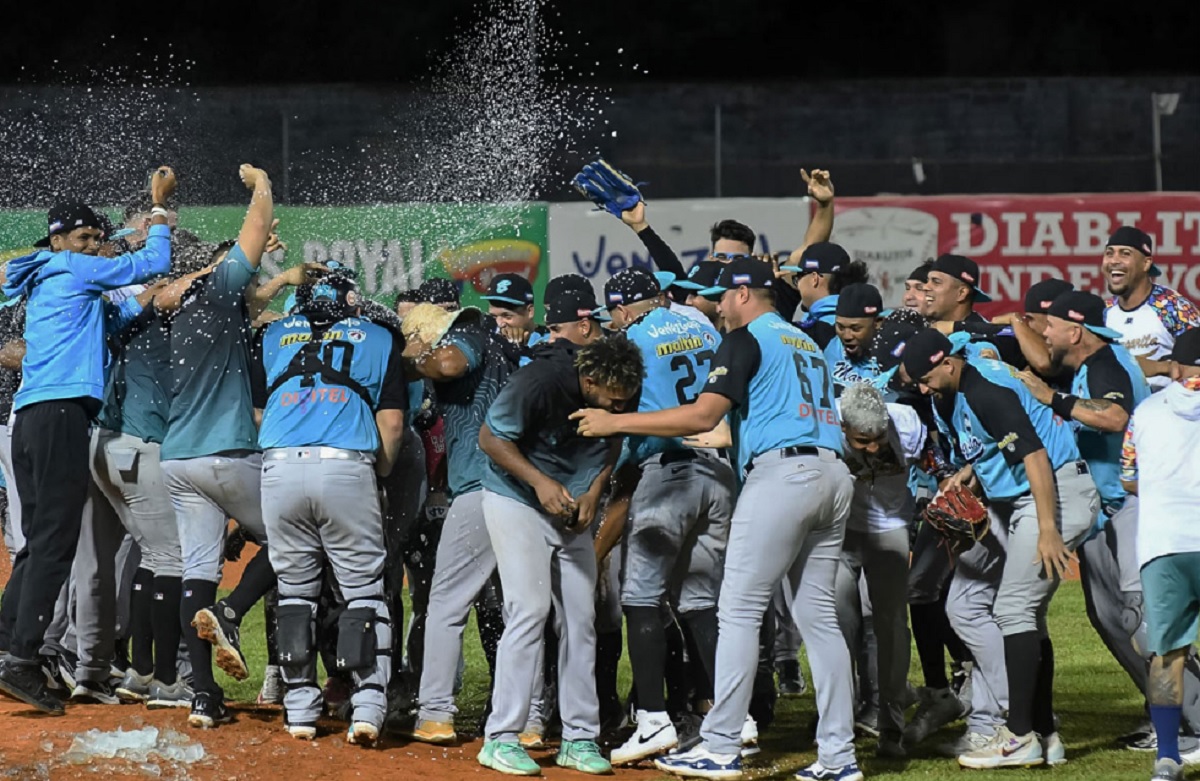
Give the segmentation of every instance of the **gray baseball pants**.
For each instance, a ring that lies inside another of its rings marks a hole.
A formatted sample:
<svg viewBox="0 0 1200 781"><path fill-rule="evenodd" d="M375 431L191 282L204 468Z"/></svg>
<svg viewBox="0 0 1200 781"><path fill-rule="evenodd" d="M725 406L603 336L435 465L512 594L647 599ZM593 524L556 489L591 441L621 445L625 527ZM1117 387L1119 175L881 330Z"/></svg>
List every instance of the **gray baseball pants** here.
<svg viewBox="0 0 1200 781"><path fill-rule="evenodd" d="M307 605L311 610L309 663L301 665L280 664L287 691L283 702L289 724L315 723L322 711L321 691L317 684L317 657L313 630L326 560L349 609L368 608L374 611L375 664L354 671L353 721L363 721L382 729L387 706L385 693L391 671L392 635L389 612L384 596L385 547L383 521L375 485L374 456L364 453L355 460L319 456L317 447L266 451L261 476L262 513L271 543L267 551L277 577L280 610L289 605Z"/></svg>
<svg viewBox="0 0 1200 781"><path fill-rule="evenodd" d="M759 654L759 630L772 595L781 581L787 582L789 607L808 649L819 717L817 736L819 762L835 769L854 762L854 685L849 653L838 623L835 594L838 566L853 489L849 470L832 451L820 450L820 455L785 457L777 450L756 457L734 510L718 609L719 630L715 675L715 704L702 723L701 734L711 752L736 755L741 749L740 735L750 703Z"/></svg>

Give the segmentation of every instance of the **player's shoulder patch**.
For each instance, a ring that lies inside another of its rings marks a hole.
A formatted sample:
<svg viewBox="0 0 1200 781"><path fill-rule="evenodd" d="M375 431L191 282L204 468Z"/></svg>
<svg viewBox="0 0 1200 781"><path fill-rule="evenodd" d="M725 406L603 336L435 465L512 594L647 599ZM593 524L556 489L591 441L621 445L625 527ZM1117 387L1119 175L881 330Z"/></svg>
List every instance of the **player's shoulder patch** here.
<svg viewBox="0 0 1200 781"><path fill-rule="evenodd" d="M728 374L728 369L725 367L716 367L709 373L707 381L710 384L715 383L719 378Z"/></svg>

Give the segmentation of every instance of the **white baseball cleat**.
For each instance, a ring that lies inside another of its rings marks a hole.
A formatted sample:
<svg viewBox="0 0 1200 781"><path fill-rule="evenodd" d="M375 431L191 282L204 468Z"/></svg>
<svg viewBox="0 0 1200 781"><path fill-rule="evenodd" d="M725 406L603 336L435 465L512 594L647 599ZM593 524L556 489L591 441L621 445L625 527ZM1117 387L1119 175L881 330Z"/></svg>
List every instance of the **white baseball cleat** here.
<svg viewBox="0 0 1200 781"><path fill-rule="evenodd" d="M627 764L660 755L676 747L679 741L676 729L668 714L664 712L650 712L638 710L635 731L625 743L611 752L610 761L614 766Z"/></svg>

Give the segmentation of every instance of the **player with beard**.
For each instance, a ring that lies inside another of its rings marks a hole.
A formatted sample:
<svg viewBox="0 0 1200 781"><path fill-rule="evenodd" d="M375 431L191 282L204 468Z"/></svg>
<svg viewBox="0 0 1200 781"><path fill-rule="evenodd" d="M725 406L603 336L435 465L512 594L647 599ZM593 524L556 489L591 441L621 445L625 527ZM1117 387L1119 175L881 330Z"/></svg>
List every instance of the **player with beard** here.
<svg viewBox="0 0 1200 781"><path fill-rule="evenodd" d="M1153 282L1161 273L1153 261L1153 241L1149 235L1133 226L1121 226L1109 237L1101 265L1109 293L1113 295L1105 315L1105 325L1121 334L1121 344L1140 361L1153 390L1160 390L1170 385L1170 363L1167 359L1176 338L1188 329L1200 327L1200 311L1195 304L1177 292Z"/></svg>

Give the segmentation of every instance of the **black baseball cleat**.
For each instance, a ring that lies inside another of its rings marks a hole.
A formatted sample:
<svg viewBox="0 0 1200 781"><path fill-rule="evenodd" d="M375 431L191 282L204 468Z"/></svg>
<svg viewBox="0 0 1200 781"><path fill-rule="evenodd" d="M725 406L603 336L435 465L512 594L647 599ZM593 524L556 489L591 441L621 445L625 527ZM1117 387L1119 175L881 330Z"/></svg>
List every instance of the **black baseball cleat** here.
<svg viewBox="0 0 1200 781"><path fill-rule="evenodd" d="M7 658L0 661L0 691L49 715L62 716L65 712L63 700L47 686L46 678L39 663L25 664L16 663Z"/></svg>
<svg viewBox="0 0 1200 781"><path fill-rule="evenodd" d="M776 670L778 678L778 692L780 697L797 697L803 695L807 689L807 684L801 673L800 665L798 660L776 662Z"/></svg>
<svg viewBox="0 0 1200 781"><path fill-rule="evenodd" d="M77 703L92 704L115 705L120 704L120 700L117 695L111 682L107 680L101 681L92 681L79 679L70 696L70 700Z"/></svg>
<svg viewBox="0 0 1200 781"><path fill-rule="evenodd" d="M199 610L195 615L191 623L195 627L200 638L212 644L216 650L216 665L235 680L244 680L248 678L249 673L245 658L240 649L239 624L235 621L236 613L221 599L212 607Z"/></svg>
<svg viewBox="0 0 1200 781"><path fill-rule="evenodd" d="M221 695L205 691L195 693L192 702L188 723L190 727L209 729L221 724L226 724L232 722L232 717Z"/></svg>

